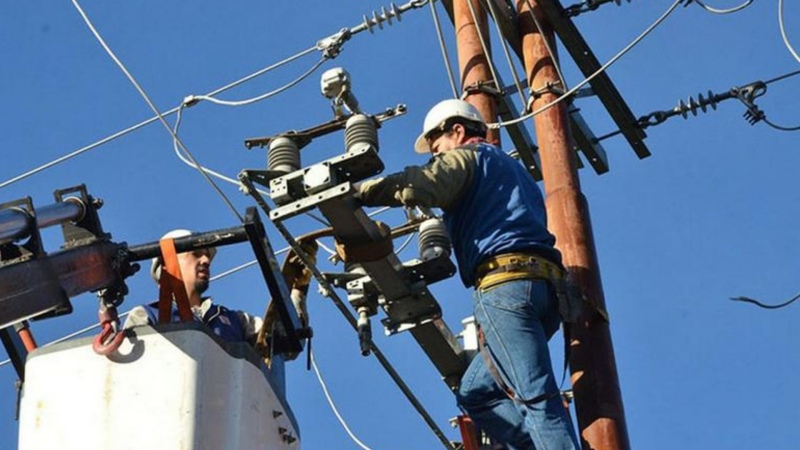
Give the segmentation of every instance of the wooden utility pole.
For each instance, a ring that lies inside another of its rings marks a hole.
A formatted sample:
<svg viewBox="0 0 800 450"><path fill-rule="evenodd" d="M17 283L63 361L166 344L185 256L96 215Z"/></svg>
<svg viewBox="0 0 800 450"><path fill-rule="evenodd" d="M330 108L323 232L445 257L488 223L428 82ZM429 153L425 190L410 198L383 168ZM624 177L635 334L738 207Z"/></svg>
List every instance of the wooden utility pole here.
<svg viewBox="0 0 800 450"><path fill-rule="evenodd" d="M479 0L454 0L453 5L453 19L455 27L460 78L462 89L468 94L465 99L478 109L487 123L494 122L497 116L496 100L495 95L480 89L484 87L497 89L488 64L488 57L485 53L481 44L481 35L485 38L488 51L488 30L487 15ZM487 139L491 143L499 145L500 139L499 130L488 130Z"/></svg>
<svg viewBox="0 0 800 450"><path fill-rule="evenodd" d="M563 256L563 260L572 280L577 282L588 303L585 313L572 327L570 363L580 438L584 449L601 450L630 450L609 325L605 317L605 304L587 202L581 191L577 168L576 154L572 149L566 103L563 102L535 116L534 122L540 154L545 189L549 228L556 237L556 244ZM538 0L517 0L518 23L521 36L525 67L530 89L534 96L532 111L556 100L558 92L564 91L555 68L555 56L551 56L546 44L555 52L554 35L539 7Z"/></svg>

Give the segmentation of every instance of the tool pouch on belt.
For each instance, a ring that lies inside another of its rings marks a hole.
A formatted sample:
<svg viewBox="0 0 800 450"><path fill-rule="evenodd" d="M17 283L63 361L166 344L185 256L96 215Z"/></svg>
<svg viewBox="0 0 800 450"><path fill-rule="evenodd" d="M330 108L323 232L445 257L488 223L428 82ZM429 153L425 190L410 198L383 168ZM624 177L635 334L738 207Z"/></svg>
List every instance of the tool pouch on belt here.
<svg viewBox="0 0 800 450"><path fill-rule="evenodd" d="M351 262L356 263L376 261L384 258L393 252L393 243L389 226L381 222L376 221L380 237L378 240L371 240L364 242L342 242L337 238L335 245L338 256L345 262Z"/></svg>

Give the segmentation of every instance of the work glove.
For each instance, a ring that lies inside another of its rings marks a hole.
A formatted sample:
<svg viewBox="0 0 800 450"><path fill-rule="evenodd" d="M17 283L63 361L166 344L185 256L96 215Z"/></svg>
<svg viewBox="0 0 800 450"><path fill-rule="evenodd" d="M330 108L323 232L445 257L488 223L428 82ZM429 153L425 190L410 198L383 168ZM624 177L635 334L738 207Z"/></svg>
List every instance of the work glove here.
<svg viewBox="0 0 800 450"><path fill-rule="evenodd" d="M287 269L292 271L293 278L292 289L299 289L305 292L310 283L312 276L311 270L304 264L300 258L294 251L290 251L287 261ZM316 258L319 246L315 240L299 241L300 248L309 256L311 264L316 264Z"/></svg>
<svg viewBox="0 0 800 450"><path fill-rule="evenodd" d="M386 257L393 252L393 244L390 227L384 223L377 221L375 223L379 230L379 239L374 241L360 242L342 242L336 238L335 247L339 258L346 263L357 263L375 261L382 259Z"/></svg>

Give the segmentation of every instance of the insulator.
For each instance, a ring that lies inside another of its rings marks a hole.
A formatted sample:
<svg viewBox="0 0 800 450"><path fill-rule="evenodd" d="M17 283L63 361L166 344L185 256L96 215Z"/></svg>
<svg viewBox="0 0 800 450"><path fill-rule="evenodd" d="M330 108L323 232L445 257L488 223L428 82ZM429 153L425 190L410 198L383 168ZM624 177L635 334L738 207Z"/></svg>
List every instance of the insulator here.
<svg viewBox="0 0 800 450"><path fill-rule="evenodd" d="M716 106L718 102L716 96L709 90L707 93L707 97L704 97L702 93L697 95L697 100L691 96L689 96L685 104L683 100L679 101L679 105L672 110L675 114L679 113L684 119L688 118L688 114L690 113L694 116L698 116L698 108L704 113L707 112L707 107L709 106L716 111Z"/></svg>
<svg viewBox="0 0 800 450"><path fill-rule="evenodd" d="M392 24L392 18L396 18L399 23L401 20L401 11L397 9L396 3L391 3L388 12L386 8L382 6L380 16L377 11L373 11L372 17L366 16L368 15L363 16L363 25L367 28L370 33L373 33L373 27L377 25L379 29L383 29L383 22L386 22L390 27Z"/></svg>
<svg viewBox="0 0 800 450"><path fill-rule="evenodd" d="M437 257L442 252L449 256L451 252L451 245L449 237L442 219L433 218L435 219L429 219L421 223L419 227L419 235L418 239L420 259L424 261Z"/></svg>
<svg viewBox="0 0 800 450"><path fill-rule="evenodd" d="M364 144L372 146L376 151L379 149L377 127L376 123L372 118L362 114L356 114L349 118L346 123L345 136L345 147L348 153L363 147Z"/></svg>
<svg viewBox="0 0 800 450"><path fill-rule="evenodd" d="M278 137L270 141L268 153L268 170L286 173L293 172L300 169L301 165L300 158L300 152L298 146L292 139L285 137Z"/></svg>

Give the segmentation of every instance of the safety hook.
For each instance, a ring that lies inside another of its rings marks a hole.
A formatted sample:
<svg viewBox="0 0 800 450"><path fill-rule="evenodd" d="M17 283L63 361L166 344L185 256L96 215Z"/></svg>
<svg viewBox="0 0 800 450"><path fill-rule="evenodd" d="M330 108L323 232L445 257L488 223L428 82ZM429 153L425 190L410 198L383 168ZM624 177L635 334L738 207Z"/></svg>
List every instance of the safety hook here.
<svg viewBox="0 0 800 450"><path fill-rule="evenodd" d="M101 329L100 334L95 337L92 345L94 352L100 355L107 356L116 351L121 344L124 338L124 333L119 328L119 321L115 306L108 307L103 303L98 313L98 317L100 321Z"/></svg>
<svg viewBox="0 0 800 450"><path fill-rule="evenodd" d="M124 332L115 329L111 322L107 322L102 325L101 333L94 338L92 347L95 353L100 355L107 356L116 351L121 344L124 338Z"/></svg>

